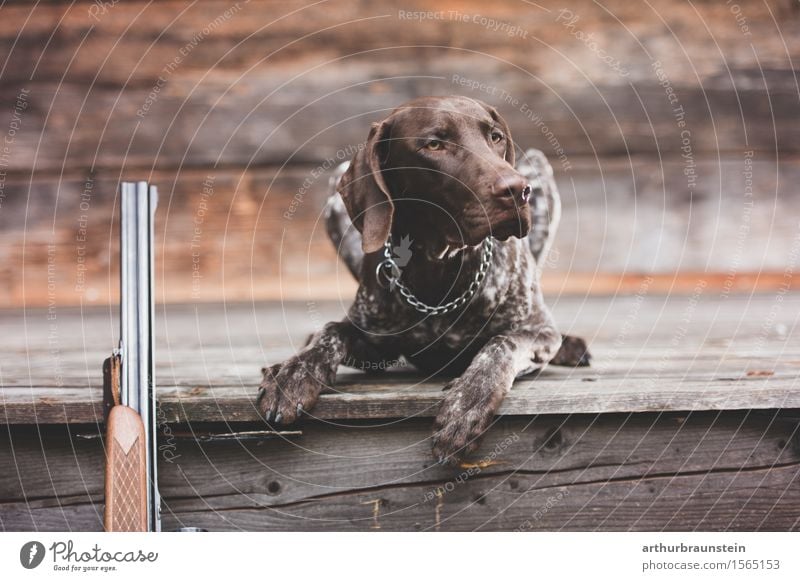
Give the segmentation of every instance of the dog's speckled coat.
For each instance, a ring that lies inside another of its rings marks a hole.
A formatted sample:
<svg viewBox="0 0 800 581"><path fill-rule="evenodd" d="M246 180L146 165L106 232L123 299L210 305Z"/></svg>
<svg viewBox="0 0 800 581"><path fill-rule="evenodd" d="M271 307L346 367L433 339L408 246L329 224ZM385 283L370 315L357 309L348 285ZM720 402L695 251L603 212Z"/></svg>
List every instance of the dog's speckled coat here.
<svg viewBox="0 0 800 581"><path fill-rule="evenodd" d="M306 347L284 363L265 368L258 403L268 422L291 423L313 406L322 388L333 383L340 363L362 368L383 368L379 363L403 357L426 373L454 375L435 422L432 451L439 461L456 462L475 449L517 376L541 369L545 364L586 365L590 359L585 344L580 338L561 336L543 299L539 283L540 269L552 241L561 209L551 167L541 152L530 149L516 168L514 147L508 126L492 107L465 97L427 97L402 105L380 124L374 124L365 147L331 178L332 193L326 211L327 228L339 254L361 285L345 321L329 323L310 339ZM427 316L413 309L396 291L378 284L374 271L383 258L383 242L391 235L396 242L406 235L412 240L410 260L402 267L402 280L423 301L430 305L442 304L460 295L469 285L479 264L482 240L491 235L495 238L494 250L485 280L467 305L445 315Z"/></svg>

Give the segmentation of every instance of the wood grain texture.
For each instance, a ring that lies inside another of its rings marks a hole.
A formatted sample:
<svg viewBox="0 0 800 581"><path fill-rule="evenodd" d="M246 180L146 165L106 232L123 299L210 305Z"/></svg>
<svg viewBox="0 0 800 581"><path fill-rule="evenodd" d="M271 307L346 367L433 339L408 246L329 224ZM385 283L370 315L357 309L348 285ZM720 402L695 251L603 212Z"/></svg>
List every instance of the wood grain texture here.
<svg viewBox="0 0 800 581"><path fill-rule="evenodd" d="M695 191L688 193L680 161L671 160L583 158L569 172L556 172L562 199L562 221L544 274L545 295L635 292L647 275L654 291L690 293L701 276L709 287L739 292L780 288L799 236L800 197L794 191L800 180L800 161L740 157L698 159ZM156 221L157 297L166 302L253 300L292 298L352 300L356 283L338 259L321 223L329 173L314 166L292 166L281 169L155 171L147 178L159 186L162 198ZM68 173L59 178L6 177L0 224L0 307L117 303L118 299L118 228L116 194L119 172L105 169L94 174ZM126 171L128 180L144 175Z"/></svg>
<svg viewBox="0 0 800 581"><path fill-rule="evenodd" d="M14 144L13 168L55 171L78 167L190 167L317 162L365 139L364 126L407 99L424 94L467 93L499 105L520 140L547 151L555 147L533 116L538 115L568 155L681 154L682 134L663 83L673 88L685 113L694 153L749 150L798 152L797 98L798 82L791 63L797 58L800 18L789 0L765 4L754 0L739 2L749 30L743 30L727 6L678 4L660 0L638 10L619 0L600 6L586 0L532 5L510 0L489 4L463 0L451 3L438 19L403 17L398 6L388 1L368 3L328 2L310 7L304 3L126 2L95 18L89 3L5 7L0 40L9 50L12 64L3 71L2 101L10 104L23 88L30 91L30 105ZM518 37L471 20L476 16L518 27ZM403 11L430 10L428 3L417 1L404 4ZM462 23L449 12L469 18ZM469 83L454 82L454 74Z"/></svg>
<svg viewBox="0 0 800 581"><path fill-rule="evenodd" d="M652 296L645 287L635 296L583 299L561 298L553 302L555 315L563 332L586 337L594 356L593 367L574 369L550 367L537 377L519 379L500 410L506 415L694 410L759 409L800 407L800 343L799 338L800 296L793 292L746 297L700 292L689 296ZM240 305L164 306L157 325L158 354L156 372L161 412L168 421L259 422L254 400L262 364L281 362L301 347L306 336L328 321L342 318L343 305L334 303L269 303L257 306ZM92 423L103 419L101 362L114 344L118 325L105 309L63 310L30 310L24 315L7 311L2 320L9 333L0 338L2 381L0 400L4 423ZM342 369L335 386L323 393L313 416L323 419L391 418L435 415L444 380L417 375L402 366L383 375L369 376L361 371Z"/></svg>
<svg viewBox="0 0 800 581"><path fill-rule="evenodd" d="M465 90L451 80L456 77L490 79L503 75L494 66L482 70L469 63L420 75L416 64L391 73L416 80L389 81L375 96L354 88L342 88L342 80L333 76L303 78L282 89L291 78L263 77L239 81L240 87L230 87L227 80L173 82L142 119L136 117L153 89L146 87L121 90L99 88L88 94L82 85L43 84L31 88L31 111L15 144L15 170L32 170L31 160L36 159L36 168L56 173L61 168L126 168L146 172L154 168L246 167L288 163L318 163L329 158L340 159L343 151L352 151L365 140L369 123L385 118L393 108L417 96L457 93L495 102L508 122L518 143L541 149L566 171L572 167L571 157L583 155L624 156L639 154L681 156L684 136L664 90L654 82L640 86L608 86L574 89L532 88L529 78L502 85L521 105L513 109L482 93ZM776 151L797 154L800 132L796 124L797 89L784 91L684 88L680 91L686 126L691 128L687 143L693 155L721 152L734 155L746 149L774 155ZM363 71L347 80L346 87L360 87L382 76L373 66L365 66ZM52 108L62 113L66 124L57 126L32 112ZM2 102L12 103L17 94L8 88L0 90ZM761 116L754 113L768 103ZM70 121L77 120L74 133ZM280 97L265 98L278 92Z"/></svg>
<svg viewBox="0 0 800 581"><path fill-rule="evenodd" d="M104 7L89 1L4 4L0 21L0 43L8 57L0 85L0 103L9 118L2 131L12 138L0 162L0 307L110 303L116 296L114 193L121 177L157 182L168 200L159 217L160 295L170 302L269 299L303 295L313 299L349 297L355 285L340 268L318 224L329 166L345 159L365 137L368 124L408 98L424 94L460 93L489 101L507 117L519 147L540 147L553 161L566 208L547 283L547 292L610 292L634 286L641 273L705 272L710 280L733 271L732 289L777 289L797 234L798 80L794 64L800 57L800 15L791 1L739 1L740 19L726 5L652 1L643 9L622 0L525 3L517 0L451 2L433 19L401 15L432 8L424 1L355 3L332 0L309 6L302 2L132 1ZM213 194L204 197L203 183L211 177ZM686 283L666 278L664 291Z"/></svg>
<svg viewBox="0 0 800 581"><path fill-rule="evenodd" d="M412 419L397 423L361 423L350 427L328 423L309 423L301 436L257 442L202 443L161 433L160 488L164 498L165 530L186 526L203 526L212 530L688 530L791 530L797 528L797 467L800 462L796 415L772 412L729 413L582 415L498 419L472 462L454 470L433 464L429 455L429 422ZM77 439L74 428L43 427L40 439L32 428L13 428L0 445L0 459L16 467L19 478L0 478L0 520L6 530L75 530L99 528L96 509L102 501L102 479L97 472L101 441ZM92 433L92 426L77 428Z"/></svg>
<svg viewBox="0 0 800 581"><path fill-rule="evenodd" d="M786 48L793 51L798 33L796 7L787 0L770 1L744 0L738 3L749 31L740 28L728 7L710 3L687 4L653 0L644 8L619 0L608 0L601 5L585 0L543 0L534 5L512 0L499 0L488 5L480 0L455 0L438 9L423 0L409 0L400 5L384 0L367 3L332 1L309 4L300 0L241 3L212 0L196 3L186 0L153 3L135 0L117 4L101 15L91 10L92 2L43 2L33 8L24 2L13 2L3 8L8 17L0 25L0 41L19 48L15 69L6 71L9 79L58 78L63 75L66 81L83 81L94 78L105 84L139 83L156 78L188 42L221 15L213 30L202 35L172 75L197 75L213 70L216 74L270 66L279 72L350 56L357 62L396 63L402 54L422 67L469 49L529 69L553 82L598 83L625 80L612 67L604 65L574 33L576 28L586 33L612 56L620 59L633 80L650 74L650 57L661 59L680 83L725 81L724 57L733 73L745 67L759 68L756 53L767 74L789 65ZM449 11L470 17L476 14L518 26L525 35L509 34L471 21L461 22ZM435 18L403 17L398 11L445 11ZM569 20L562 8L579 17L572 29L564 24ZM26 22L21 32L18 22Z"/></svg>

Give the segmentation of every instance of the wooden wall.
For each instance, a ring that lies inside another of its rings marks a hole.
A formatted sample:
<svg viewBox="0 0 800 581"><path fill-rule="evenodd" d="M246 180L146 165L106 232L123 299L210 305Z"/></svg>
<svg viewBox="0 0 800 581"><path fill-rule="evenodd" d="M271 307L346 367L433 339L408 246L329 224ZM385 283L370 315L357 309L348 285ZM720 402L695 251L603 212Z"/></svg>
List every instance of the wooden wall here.
<svg viewBox="0 0 800 581"><path fill-rule="evenodd" d="M115 4L83 2L11 3L0 8L0 134L0 306L105 303L116 298L115 190L119 179L149 179L161 186L162 202L158 217L159 295L169 301L350 297L354 285L336 259L319 223L329 167L365 138L367 124L414 95L462 93L489 101L508 119L519 147L537 146L551 157L562 191L565 218L545 281L551 292L612 292L637 287L636 279L652 273L664 289L681 288L682 273L703 273L723 291L782 285L797 260L800 243L800 87L796 68L800 58L800 5L789 0L740 0L736 3L653 1L643 4L621 0L524 3L518 0L425 2L300 2L132 0ZM422 19L412 12L438 10Z"/></svg>
<svg viewBox="0 0 800 581"><path fill-rule="evenodd" d="M428 450L429 421L417 418L387 423L356 422L353 430L332 423L308 422L301 432L250 441L202 441L196 437L207 425L177 426L164 441L158 469L164 532L190 525L216 531L797 531L799 494L797 465L800 452L795 417L766 412L713 412L499 417L483 444L488 461L463 465L459 470L432 463ZM6 531L102 531L103 449L96 424L68 426L11 426L0 434L0 461L19 468L0 480L0 524Z"/></svg>

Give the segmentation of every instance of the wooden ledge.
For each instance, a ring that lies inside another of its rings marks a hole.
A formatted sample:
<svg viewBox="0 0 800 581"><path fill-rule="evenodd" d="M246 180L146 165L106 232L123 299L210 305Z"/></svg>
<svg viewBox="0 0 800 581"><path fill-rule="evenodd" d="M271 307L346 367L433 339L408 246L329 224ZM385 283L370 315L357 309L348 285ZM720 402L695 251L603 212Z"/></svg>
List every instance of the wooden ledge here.
<svg viewBox="0 0 800 581"><path fill-rule="evenodd" d="M550 367L538 376L518 380L500 410L505 415L620 413L800 408L800 293L786 293L778 300L772 294L749 297L626 296L559 299L554 313L565 331L587 337L593 356L593 367L573 369ZM161 422L260 422L254 402L261 364L284 360L301 345L304 336L325 321L342 317L342 306L334 302L310 305L269 303L257 305L168 306L160 308L158 378ZM102 421L101 362L115 342L116 325L107 308L85 311L60 311L55 329L50 328L46 311L0 314L0 319L8 331L0 341L0 424L82 424ZM323 394L311 417L323 420L385 419L434 416L444 383L400 370L369 376L361 372L342 369L335 390Z"/></svg>
<svg viewBox="0 0 800 581"><path fill-rule="evenodd" d="M800 376L785 374L768 377L665 379L650 387L642 378L599 377L589 372L560 376L555 372L546 377L519 380L502 405L501 414L516 415L591 413L618 413L756 409L800 408ZM337 392L323 394L309 417L324 420L381 419L434 416L442 395L442 382L428 382L412 387L357 382L353 385L367 389L352 390L345 377ZM95 388L61 388L55 394L51 388L13 388L0 389L0 424L81 424L102 422L102 392ZM159 389L160 421L170 423L205 422L263 422L254 406L254 392L252 388L226 386L196 387L163 387ZM417 378L405 376L409 384Z"/></svg>

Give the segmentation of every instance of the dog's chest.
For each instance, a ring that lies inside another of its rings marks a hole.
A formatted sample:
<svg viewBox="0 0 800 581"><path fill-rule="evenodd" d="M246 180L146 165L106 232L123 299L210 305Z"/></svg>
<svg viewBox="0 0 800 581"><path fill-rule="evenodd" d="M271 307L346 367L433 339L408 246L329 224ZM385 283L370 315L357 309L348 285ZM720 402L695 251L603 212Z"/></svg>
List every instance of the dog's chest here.
<svg viewBox="0 0 800 581"><path fill-rule="evenodd" d="M361 286L350 315L359 326L368 331L369 341L378 344L393 344L403 351L435 346L447 350L458 350L471 343L478 343L498 334L513 332L526 324L536 309L537 276L535 263L525 247L516 240L512 244L498 245L489 272L478 290L465 306L444 315L426 315L416 310L397 290L369 290Z"/></svg>

